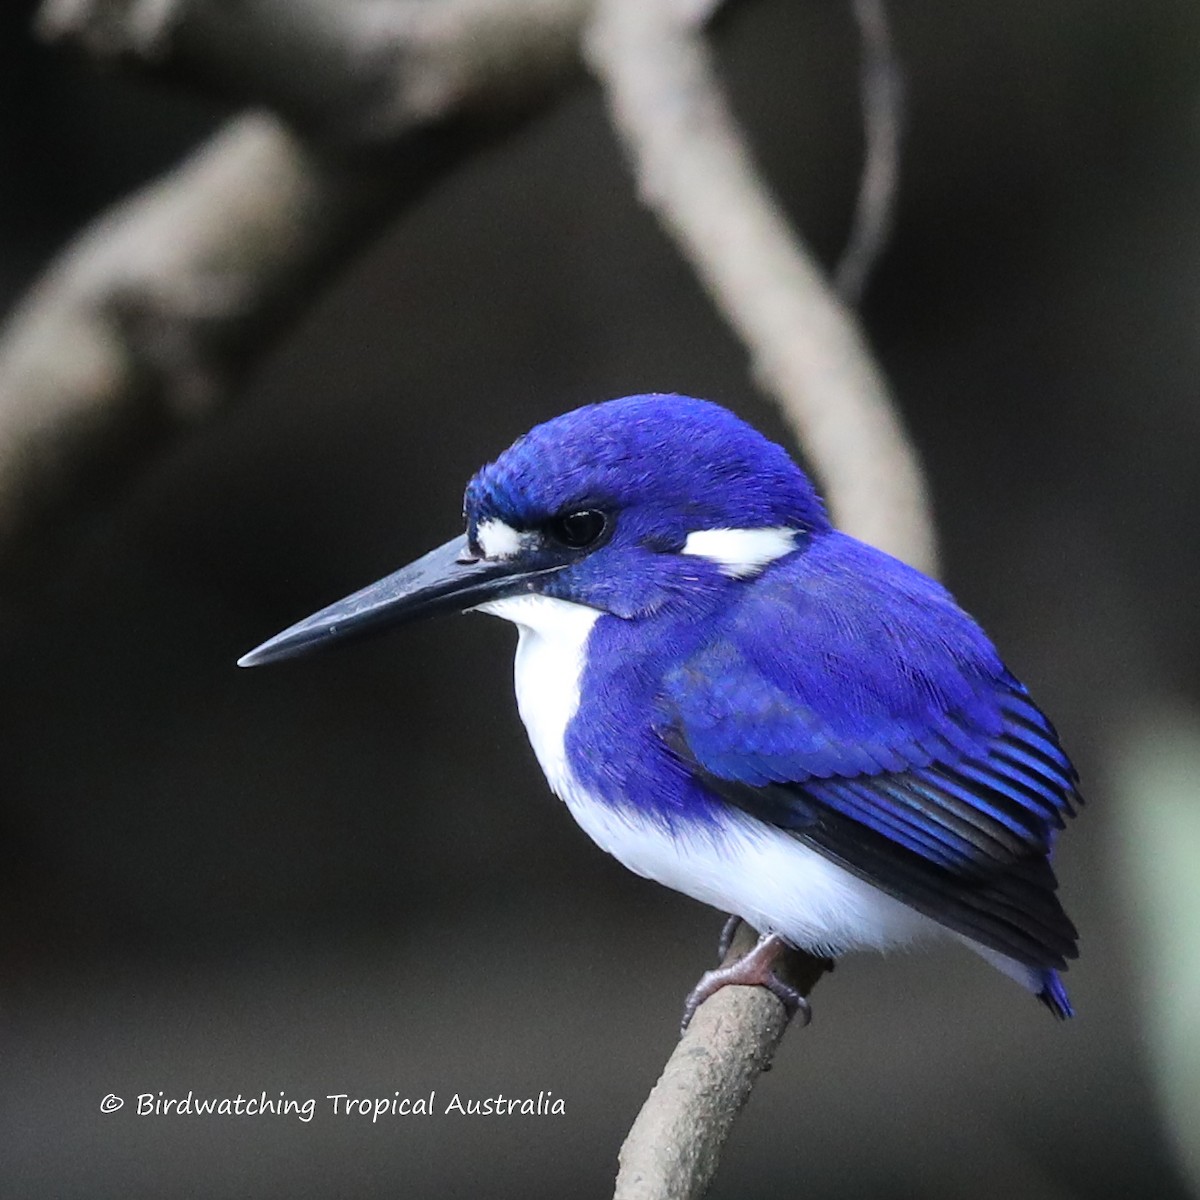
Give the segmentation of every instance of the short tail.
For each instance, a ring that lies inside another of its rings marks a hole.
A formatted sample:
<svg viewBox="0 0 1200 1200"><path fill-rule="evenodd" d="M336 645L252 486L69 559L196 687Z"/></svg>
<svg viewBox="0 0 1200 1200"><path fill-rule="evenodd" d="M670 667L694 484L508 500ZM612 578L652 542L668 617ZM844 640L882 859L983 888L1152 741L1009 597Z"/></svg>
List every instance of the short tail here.
<svg viewBox="0 0 1200 1200"><path fill-rule="evenodd" d="M1073 1017L1074 1013L1065 987L1058 971L1050 968L1031 967L964 937L962 939L970 948L1005 974L1033 992L1057 1019L1064 1020Z"/></svg>
<svg viewBox="0 0 1200 1200"><path fill-rule="evenodd" d="M1042 985L1041 989L1037 994L1037 998L1060 1020L1065 1020L1074 1016L1074 1012L1064 985L1058 972L1053 970L1046 970L1041 975Z"/></svg>

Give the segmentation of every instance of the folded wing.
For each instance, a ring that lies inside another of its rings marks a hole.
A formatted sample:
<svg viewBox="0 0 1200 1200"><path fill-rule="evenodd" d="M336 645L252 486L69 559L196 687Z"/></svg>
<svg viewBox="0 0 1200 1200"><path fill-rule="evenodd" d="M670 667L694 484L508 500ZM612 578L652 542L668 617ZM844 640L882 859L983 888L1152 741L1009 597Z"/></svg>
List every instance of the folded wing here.
<svg viewBox="0 0 1200 1200"><path fill-rule="evenodd" d="M831 571L815 548L790 567L758 580L718 637L664 679L659 735L699 778L727 802L789 833L882 890L955 931L1032 968L1060 967L1076 953L1074 928L1060 906L1049 858L1057 832L1074 810L1077 776L1050 723L999 660L989 641L939 585L868 548L843 538Z"/></svg>

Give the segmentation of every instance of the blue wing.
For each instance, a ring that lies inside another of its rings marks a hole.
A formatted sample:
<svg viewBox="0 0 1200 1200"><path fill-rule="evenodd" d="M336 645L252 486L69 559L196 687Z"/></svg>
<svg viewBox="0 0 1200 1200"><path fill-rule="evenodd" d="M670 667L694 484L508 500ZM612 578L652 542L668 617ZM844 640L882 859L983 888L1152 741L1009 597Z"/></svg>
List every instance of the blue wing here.
<svg viewBox="0 0 1200 1200"><path fill-rule="evenodd" d="M1000 661L985 635L939 585L881 553L840 535L830 535L749 586L718 636L664 679L660 736L724 799L789 832L865 879L945 925L1031 967L1060 967L1075 954L1075 931L1057 900L1049 857L1057 830L1073 812L1077 777L1050 723Z"/></svg>

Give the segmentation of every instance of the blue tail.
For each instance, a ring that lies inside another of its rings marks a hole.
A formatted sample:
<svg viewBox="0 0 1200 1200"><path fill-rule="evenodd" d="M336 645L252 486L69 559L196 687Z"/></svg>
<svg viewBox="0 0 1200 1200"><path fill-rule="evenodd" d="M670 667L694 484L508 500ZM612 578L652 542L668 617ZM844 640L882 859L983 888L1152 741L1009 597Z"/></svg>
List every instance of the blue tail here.
<svg viewBox="0 0 1200 1200"><path fill-rule="evenodd" d="M1065 1020L1075 1015L1059 973L1053 970L1047 970L1042 975L1042 988L1037 994L1038 999L1060 1020Z"/></svg>

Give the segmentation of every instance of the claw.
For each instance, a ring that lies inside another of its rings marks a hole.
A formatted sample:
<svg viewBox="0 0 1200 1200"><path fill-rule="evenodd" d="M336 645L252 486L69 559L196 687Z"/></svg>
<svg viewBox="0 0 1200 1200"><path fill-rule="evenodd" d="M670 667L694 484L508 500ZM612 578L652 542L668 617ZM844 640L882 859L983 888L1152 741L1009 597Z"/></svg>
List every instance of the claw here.
<svg viewBox="0 0 1200 1200"><path fill-rule="evenodd" d="M730 915L726 920L719 936L717 957L719 964L723 962L731 947L733 940L743 919L736 915Z"/></svg>
<svg viewBox="0 0 1200 1200"><path fill-rule="evenodd" d="M781 1001L790 1016L799 1015L804 1026L811 1020L811 1008L805 997L774 974L774 964L788 946L776 933L761 936L755 947L744 956L731 964L706 972L686 998L680 1034L686 1030L699 1006L722 987L733 985L765 987Z"/></svg>

